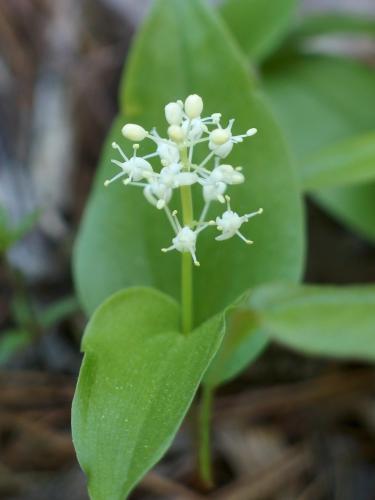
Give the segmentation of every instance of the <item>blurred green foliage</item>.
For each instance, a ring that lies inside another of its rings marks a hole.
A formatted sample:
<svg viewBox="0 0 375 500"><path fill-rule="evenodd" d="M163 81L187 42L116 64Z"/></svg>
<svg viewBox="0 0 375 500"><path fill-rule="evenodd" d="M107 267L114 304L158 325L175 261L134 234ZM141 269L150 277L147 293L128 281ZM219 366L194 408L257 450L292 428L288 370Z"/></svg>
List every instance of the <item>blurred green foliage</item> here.
<svg viewBox="0 0 375 500"><path fill-rule="evenodd" d="M264 87L270 99L274 110L285 132L290 147L295 157L302 181L302 188L313 192L314 198L332 215L369 240L375 241L375 184L374 177L375 167L374 154L375 112L375 76L374 69L360 62L344 56L338 57L321 53L318 45L311 45L311 41L319 35L330 35L365 36L375 41L375 18L353 14L323 13L291 22L272 45L273 51L266 60L259 61L248 47L254 45L253 37L252 20L258 20L271 15L267 3L254 0L226 0L221 13L249 58L249 64L257 64ZM261 40L265 37L273 41L273 32L279 24L280 19L275 14L273 22L264 24ZM293 8L297 8L297 3L277 2L278 8L284 8L289 20L293 20ZM340 187L350 182L351 186Z"/></svg>
<svg viewBox="0 0 375 500"><path fill-rule="evenodd" d="M9 215L5 209L5 208L0 205L0 256L4 255L7 250L9 249L29 232L34 226L39 216L39 211L35 211L25 216L16 226L12 226Z"/></svg>
<svg viewBox="0 0 375 500"><path fill-rule="evenodd" d="M257 318L258 325L266 335L275 340L303 353L347 359L360 359L375 362L375 285L352 286L338 287L331 286L293 285L269 285L260 287L249 293L247 300L248 311Z"/></svg>
<svg viewBox="0 0 375 500"><path fill-rule="evenodd" d="M0 365L7 363L15 353L26 347L41 335L45 329L50 327L72 314L78 310L78 301L73 297L64 298L52 304L43 311L36 310L30 295L22 273L11 265L7 257L7 251L33 229L40 215L40 211L36 210L24 217L18 225L12 226L9 215L5 209L0 206L0 264L3 266L12 296L11 301L11 313L13 326L0 332Z"/></svg>
<svg viewBox="0 0 375 500"><path fill-rule="evenodd" d="M288 32L295 17L295 12L298 0L227 0L220 6L220 12L238 42L246 55L250 57L252 61L261 61L271 54L280 43Z"/></svg>

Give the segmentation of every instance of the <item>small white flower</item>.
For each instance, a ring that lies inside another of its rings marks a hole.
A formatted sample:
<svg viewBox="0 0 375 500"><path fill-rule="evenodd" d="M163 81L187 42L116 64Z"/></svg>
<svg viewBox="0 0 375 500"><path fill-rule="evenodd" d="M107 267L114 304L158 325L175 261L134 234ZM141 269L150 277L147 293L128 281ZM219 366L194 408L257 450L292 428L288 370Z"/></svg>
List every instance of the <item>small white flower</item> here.
<svg viewBox="0 0 375 500"><path fill-rule="evenodd" d="M220 146L224 144L230 140L232 135L230 130L228 127L227 129L217 128L210 133L210 141L213 145L218 146Z"/></svg>
<svg viewBox="0 0 375 500"><path fill-rule="evenodd" d="M153 174L149 179L149 183L144 190L144 194L147 200L153 205L160 209L164 208L168 204L172 197L173 189L186 185L191 185L197 182L197 177L196 173L182 172L182 165L177 163L172 165L162 168L159 174Z"/></svg>
<svg viewBox="0 0 375 500"><path fill-rule="evenodd" d="M172 240L172 245L167 248L162 248L162 252L168 252L174 250L176 250L182 253L185 252L189 252L191 255L195 265L198 266L200 265L196 257L196 246L197 236L201 229L197 230L193 230L187 226L181 227L180 223L177 216L177 211L175 211L171 214L167 209L167 213L171 222L176 235Z"/></svg>
<svg viewBox="0 0 375 500"><path fill-rule="evenodd" d="M127 184L131 183L133 181L137 182L143 179L148 179L153 172L152 167L149 162L142 158L135 156L129 160L128 165L128 171L129 175L127 179L124 180L124 183Z"/></svg>
<svg viewBox="0 0 375 500"><path fill-rule="evenodd" d="M207 227L211 225L215 225L214 221L199 223L197 228L194 230L187 226L181 227L180 223L177 217L177 213L175 210L172 214L167 211L168 214L174 228L176 235L172 240L172 245L167 248L162 248L162 252L168 252L174 250L176 250L182 253L187 252L191 254L193 261L196 266L200 265L196 257L196 244L199 233L203 231Z"/></svg>
<svg viewBox="0 0 375 500"><path fill-rule="evenodd" d="M229 155L233 148L233 145L237 143L242 142L244 138L249 137L253 135L258 131L254 128L248 130L245 134L234 136L232 134L232 128L234 121L233 119L229 121L228 126L224 129L220 126L211 132L209 138L209 149L214 152L215 155L221 158L225 158Z"/></svg>
<svg viewBox="0 0 375 500"><path fill-rule="evenodd" d="M230 165L217 165L207 177L199 180L199 181L203 187L203 197L206 203L217 200L222 203L225 203L224 194L228 185L235 185L244 182L244 177L242 173Z"/></svg>
<svg viewBox="0 0 375 500"><path fill-rule="evenodd" d="M234 236L238 231L243 223L247 221L245 217L241 217L235 212L228 210L223 213L221 217L216 217L216 223L219 230L223 233L215 238L219 241L223 240L228 239ZM249 239L247 242L251 243Z"/></svg>
<svg viewBox="0 0 375 500"><path fill-rule="evenodd" d="M189 252L191 255L196 266L199 266L196 256L196 247L197 233L191 229L187 225L186 227L181 228L177 234L173 239L170 247L161 249L164 253L175 249L176 250L182 253L185 252Z"/></svg>
<svg viewBox="0 0 375 500"><path fill-rule="evenodd" d="M225 158L229 155L233 148L232 135L231 131L234 121L235 120L230 120L228 125L224 130L218 122L219 127L210 132L209 139L209 149L217 156L221 158Z"/></svg>
<svg viewBox="0 0 375 500"><path fill-rule="evenodd" d="M148 161L143 158L137 156L137 151L140 145L136 144L133 147L134 153L130 160L116 142L111 145L114 149L118 150L125 161L111 160L111 162L121 168L121 172L112 178L105 181L104 185L107 186L117 179L126 175L128 176L124 181L125 184L129 184L133 182L138 182L144 179L148 179L152 174L153 170L151 165Z"/></svg>
<svg viewBox="0 0 375 500"><path fill-rule="evenodd" d="M263 209L259 209L258 211L248 214L240 216L235 212L231 210L230 203L230 199L227 195L227 210L223 213L221 217L216 217L216 222L217 228L223 233L216 237L215 240L222 241L228 239L236 235L240 237L244 241L248 244L252 244L253 241L246 239L239 230L243 223L247 222L251 218L263 212Z"/></svg>
<svg viewBox="0 0 375 500"><path fill-rule="evenodd" d="M208 132L207 126L201 118L196 118L191 120L192 121L187 120L182 124L182 128L188 141L193 142L200 140L204 133Z"/></svg>

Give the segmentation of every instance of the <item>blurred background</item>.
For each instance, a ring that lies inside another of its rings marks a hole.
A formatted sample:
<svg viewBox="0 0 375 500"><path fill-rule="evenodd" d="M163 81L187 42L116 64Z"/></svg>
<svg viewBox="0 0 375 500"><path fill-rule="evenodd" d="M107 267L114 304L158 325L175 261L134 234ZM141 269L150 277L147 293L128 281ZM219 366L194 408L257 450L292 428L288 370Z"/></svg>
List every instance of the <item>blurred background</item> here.
<svg viewBox="0 0 375 500"><path fill-rule="evenodd" d="M71 274L71 257L73 242L94 175L102 143L117 109L117 89L121 72L132 37L151 2L143 0L1 0L0 5L0 223L15 229L0 237L0 248L7 246L1 239L13 238L14 242L0 258L0 499L31 500L87 500L85 481L76 461L70 435L70 406L81 358L79 347L85 320L75 297ZM237 500L288 499L309 500L328 499L375 500L375 430L374 367L365 364L341 363L299 356L279 347L272 347L248 371L218 394L214 415L214 446L218 488L209 498ZM308 199L308 253L306 281L328 283L375 282L375 248L325 214ZM163 498L200 499L204 494L197 493L194 448L191 444L191 431L187 421L167 457L146 478L131 498ZM315 41L322 50L353 55L375 65L375 45L370 40L339 37L324 37ZM366 14L375 11L374 0L302 0L299 7L300 17L324 10L348 10Z"/></svg>

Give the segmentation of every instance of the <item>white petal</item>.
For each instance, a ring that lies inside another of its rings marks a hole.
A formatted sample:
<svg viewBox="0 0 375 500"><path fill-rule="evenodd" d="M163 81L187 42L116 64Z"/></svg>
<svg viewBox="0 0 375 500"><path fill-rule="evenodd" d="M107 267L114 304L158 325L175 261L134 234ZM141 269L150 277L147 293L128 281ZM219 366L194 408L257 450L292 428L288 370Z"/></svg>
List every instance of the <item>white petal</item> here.
<svg viewBox="0 0 375 500"><path fill-rule="evenodd" d="M198 178L197 174L193 173L183 172L176 175L176 179L178 186L191 185L197 183L199 178Z"/></svg>

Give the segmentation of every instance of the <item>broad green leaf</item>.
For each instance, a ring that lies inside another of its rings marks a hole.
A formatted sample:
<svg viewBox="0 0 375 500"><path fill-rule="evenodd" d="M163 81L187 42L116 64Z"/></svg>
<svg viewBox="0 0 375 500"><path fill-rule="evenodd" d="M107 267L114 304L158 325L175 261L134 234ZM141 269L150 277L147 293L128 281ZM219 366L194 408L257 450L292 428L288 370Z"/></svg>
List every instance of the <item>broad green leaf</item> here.
<svg viewBox="0 0 375 500"><path fill-rule="evenodd" d="M264 214L247 225L247 230L256 244L249 248L237 238L221 244L214 240L215 233L209 231L200 239L197 251L201 265L194 273L195 323L199 323L223 309L250 286L268 281L281 279L296 280L300 277L303 258L302 214L301 203L294 175L282 136L261 95L249 77L247 67L232 40L216 15L203 2L196 0L160 0L155 2L151 15L138 36L131 52L121 91L121 107L127 113L118 117L110 133L104 149L96 182L85 214L75 250L75 273L78 292L86 311L91 312L107 297L120 288L136 285L150 285L179 299L180 279L180 254L174 253L164 254L159 250L171 241L172 233L165 216L145 201L141 191L119 185L104 189L102 182L114 172L109 159L115 157L110 143L115 140L129 148L120 134L120 127L127 121L140 123L148 128L156 125L161 132L166 128L163 105L194 92L203 95L207 115L220 110L226 119L236 117L235 130L240 131L255 125L260 131L254 138L237 146L227 161L243 166L248 181L231 191L234 210L244 213L259 207L264 207ZM194 205L202 207L201 194L197 192ZM179 200L177 196L170 205L179 209Z"/></svg>
<svg viewBox="0 0 375 500"><path fill-rule="evenodd" d="M301 172L303 189L308 190L346 185L364 183L367 181L375 180L375 131L371 131L337 143L330 147L324 148L317 153L306 159L304 166Z"/></svg>
<svg viewBox="0 0 375 500"><path fill-rule="evenodd" d="M327 35L340 34L360 36L375 36L375 17L368 16L352 13L349 14L337 12L329 12L325 13L312 15L302 17L290 36L290 41L296 42L301 41L305 38Z"/></svg>
<svg viewBox="0 0 375 500"><path fill-rule="evenodd" d="M179 307L172 299L153 289L137 288L118 292L104 303L96 312L87 327L83 340L84 359L73 404L72 426L74 443L80 463L88 478L88 486L92 500L123 500L147 470L159 460L169 446L189 407L203 374L220 344L224 329L221 316L214 318L186 336L179 332Z"/></svg>
<svg viewBox="0 0 375 500"><path fill-rule="evenodd" d="M275 285L261 287L250 294L249 299L249 311L257 317L260 327L273 339L304 353L331 356L341 358L375 360L375 285L338 287L330 286Z"/></svg>
<svg viewBox="0 0 375 500"><path fill-rule="evenodd" d="M255 361L264 350L268 343L268 338L259 328L256 320L253 314L249 310L238 307L231 310L227 313L225 335L223 342L217 354L210 365L204 378L205 385L214 388L234 378L250 364Z"/></svg>
<svg viewBox="0 0 375 500"><path fill-rule="evenodd" d="M349 187L326 189L314 192L314 198L329 212L337 219L365 238L375 242L375 182L371 182Z"/></svg>
<svg viewBox="0 0 375 500"><path fill-rule="evenodd" d="M245 52L254 60L261 60L275 49L289 29L291 23L294 17L297 1L293 0L226 0L220 10L223 17L227 24Z"/></svg>
<svg viewBox="0 0 375 500"><path fill-rule="evenodd" d="M373 130L375 118L371 104L375 102L375 75L372 69L353 61L335 57L323 56L297 56L286 59L282 59L264 68L264 84L268 95L283 126L284 131L300 162L324 148L329 147L338 142L350 138L355 135Z"/></svg>
<svg viewBox="0 0 375 500"><path fill-rule="evenodd" d="M299 56L288 59L283 59L265 68L264 82L268 94L299 164L302 178L303 168L309 168L309 160L320 152L373 130L375 126L375 74L373 70L353 61L325 56ZM354 230L375 241L375 181L366 184L348 188L314 192L314 196L338 218L347 222Z"/></svg>

